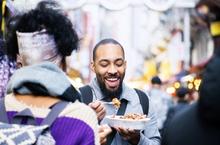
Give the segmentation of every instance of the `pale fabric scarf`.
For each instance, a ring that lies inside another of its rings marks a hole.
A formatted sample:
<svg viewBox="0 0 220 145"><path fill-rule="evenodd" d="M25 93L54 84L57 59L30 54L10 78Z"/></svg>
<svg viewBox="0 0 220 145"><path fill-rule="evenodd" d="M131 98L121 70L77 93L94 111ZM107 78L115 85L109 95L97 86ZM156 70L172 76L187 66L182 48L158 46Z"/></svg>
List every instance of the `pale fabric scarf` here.
<svg viewBox="0 0 220 145"><path fill-rule="evenodd" d="M25 65L30 65L38 63L44 61L50 61L58 65L60 65L61 61L61 56L58 52L53 36L48 34L44 28L43 30L34 32L16 32L17 36L19 51L19 53L21 60L22 65L27 66Z"/></svg>

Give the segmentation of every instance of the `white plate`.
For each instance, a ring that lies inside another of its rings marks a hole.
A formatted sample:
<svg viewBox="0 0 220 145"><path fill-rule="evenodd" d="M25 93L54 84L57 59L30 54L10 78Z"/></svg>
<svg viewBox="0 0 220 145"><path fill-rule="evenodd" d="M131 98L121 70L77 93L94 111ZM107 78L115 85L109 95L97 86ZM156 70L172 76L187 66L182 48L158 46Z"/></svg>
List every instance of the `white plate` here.
<svg viewBox="0 0 220 145"><path fill-rule="evenodd" d="M146 126L147 122L151 119L150 118L146 118L138 120L124 119L119 118L122 116L118 116L112 117L112 115L108 116L105 117L107 118L105 118L108 125L112 127L120 127L125 128L138 130L142 130L146 128Z"/></svg>

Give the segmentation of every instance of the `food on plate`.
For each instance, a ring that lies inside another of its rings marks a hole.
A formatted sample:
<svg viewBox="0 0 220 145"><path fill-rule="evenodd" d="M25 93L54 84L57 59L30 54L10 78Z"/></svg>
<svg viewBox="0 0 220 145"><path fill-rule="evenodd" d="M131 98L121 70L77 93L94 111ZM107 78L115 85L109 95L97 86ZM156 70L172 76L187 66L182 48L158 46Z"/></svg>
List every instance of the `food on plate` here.
<svg viewBox="0 0 220 145"><path fill-rule="evenodd" d="M114 107L119 108L120 108L121 103L120 100L116 99L118 98L114 98L113 97L112 102L114 106Z"/></svg>
<svg viewBox="0 0 220 145"><path fill-rule="evenodd" d="M120 119L135 120L139 120L147 118L146 117L146 115L143 115L135 113L129 113L123 116L120 116Z"/></svg>
<svg viewBox="0 0 220 145"><path fill-rule="evenodd" d="M106 122L109 126L114 127L129 128L129 129L142 130L146 128L146 125L150 119L151 118L149 118L145 115L143 115L135 113L130 113L123 116L119 115L110 115L106 116Z"/></svg>

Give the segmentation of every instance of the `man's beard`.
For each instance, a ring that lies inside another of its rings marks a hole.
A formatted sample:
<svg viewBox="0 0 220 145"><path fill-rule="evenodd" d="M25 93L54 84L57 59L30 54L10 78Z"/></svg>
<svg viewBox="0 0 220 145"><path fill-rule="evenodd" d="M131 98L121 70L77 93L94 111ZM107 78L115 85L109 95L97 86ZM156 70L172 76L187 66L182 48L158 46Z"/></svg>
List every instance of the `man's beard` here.
<svg viewBox="0 0 220 145"><path fill-rule="evenodd" d="M117 97L115 98L119 98L122 92L122 82L121 80L119 86L117 90L112 91L106 88L105 84L100 80L98 78L97 80L102 93L106 99L111 99Z"/></svg>

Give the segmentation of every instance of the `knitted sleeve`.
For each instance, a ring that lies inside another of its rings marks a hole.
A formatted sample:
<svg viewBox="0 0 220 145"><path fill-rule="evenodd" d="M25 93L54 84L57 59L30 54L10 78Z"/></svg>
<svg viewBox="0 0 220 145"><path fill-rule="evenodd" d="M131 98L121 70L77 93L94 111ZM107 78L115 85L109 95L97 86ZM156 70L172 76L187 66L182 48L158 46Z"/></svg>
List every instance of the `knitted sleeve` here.
<svg viewBox="0 0 220 145"><path fill-rule="evenodd" d="M58 117L54 122L50 129L52 135L56 141L56 145L99 145L98 128L98 122L97 117L95 113L91 108L86 105L77 101L73 103L69 103L65 109L60 113ZM26 108L30 108L37 120L37 123L40 124L50 111L50 109L48 108L39 108L32 106L28 106L22 102L16 100L13 94L11 94L6 96L5 103L7 112L10 119L17 112L18 112Z"/></svg>
<svg viewBox="0 0 220 145"><path fill-rule="evenodd" d="M98 122L97 117L95 113L91 108L84 104L76 101L75 103L70 103L61 113L59 117L61 117L76 118L74 119L82 122L84 123L78 124L76 125L78 129L77 130L81 132L84 132L84 134L83 138L84 142L87 140L89 145L89 141L91 144L91 138L93 136L94 143L92 143L93 144L95 143L97 145L99 144L98 127ZM90 129L89 129L84 126L89 126ZM91 131L92 129L92 133Z"/></svg>

